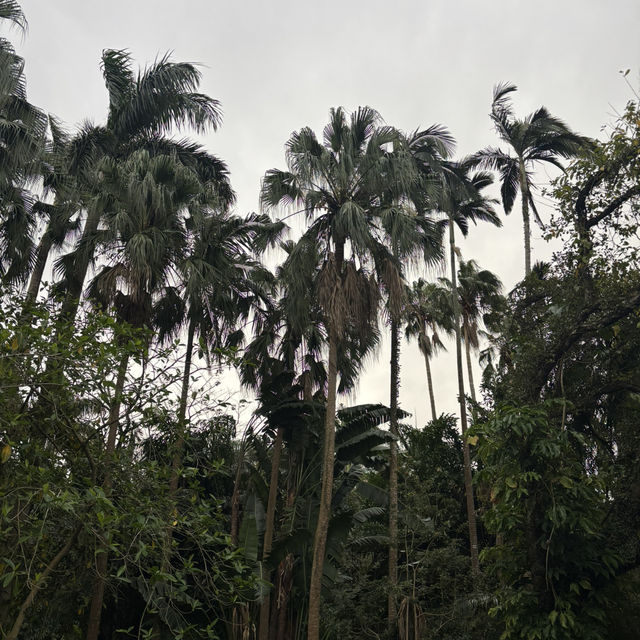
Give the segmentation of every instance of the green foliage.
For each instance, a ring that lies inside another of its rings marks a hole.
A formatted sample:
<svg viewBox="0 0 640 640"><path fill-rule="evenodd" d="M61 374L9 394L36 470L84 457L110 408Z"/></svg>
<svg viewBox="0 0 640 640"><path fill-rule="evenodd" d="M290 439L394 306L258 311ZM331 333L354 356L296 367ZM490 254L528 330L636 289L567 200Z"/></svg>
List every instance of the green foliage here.
<svg viewBox="0 0 640 640"><path fill-rule="evenodd" d="M462 443L453 416L444 415L419 430L402 424L399 457L399 581L397 589L399 608L399 637L433 639L439 638L475 639L496 637L495 623L487 617L488 599L481 593L474 594L469 567L469 555L464 496ZM374 518L354 525L339 557L338 578L326 598L326 630L329 638L354 637L390 637L384 612L389 588L387 578L388 544L385 519ZM367 473L352 496L354 506L364 508L378 501L385 505L385 471Z"/></svg>
<svg viewBox="0 0 640 640"><path fill-rule="evenodd" d="M606 638L605 619L606 600L603 589L614 575L620 563L619 558L601 532L607 509L605 488L601 479L587 472L583 463L583 454L587 443L583 437L567 429L562 420L562 402L555 402L539 408L507 407L496 410L486 423L473 427L471 434L478 437L477 450L482 467L476 477L477 485L489 494L485 523L490 532L502 538L503 543L485 551L482 556L488 570L500 580L502 586L497 591L498 602L491 612L505 623L504 638L544 638L568 640L572 638Z"/></svg>
<svg viewBox="0 0 640 640"><path fill-rule="evenodd" d="M321 138L305 127L291 135L286 147L287 171L268 170L260 197L265 209L295 206L308 222L298 242L282 242L283 262L273 275L258 258L279 241L286 224L262 214L231 215L234 198L226 165L195 142L167 137L176 129L215 130L222 120L219 102L199 92L199 67L162 56L136 74L129 50L104 50L101 67L109 99L104 125L85 124L73 134L26 100L25 63L7 39L0 38L0 635L10 638L103 638L206 639L303 638L313 593L321 590L324 638L493 640L497 638L623 640L637 636L640 583L640 279L637 234L640 209L640 105L632 100L601 142L586 141L543 108L520 120L511 107L512 84L496 86L490 118L512 154L490 148L459 162L450 159L455 140L440 124L405 136L369 107L333 109ZM381 293L388 299L387 314L416 337L427 364L442 343L437 332L456 333L461 382L461 336L470 350L487 338L484 406L473 401L474 426L464 442L453 417L444 415L420 429L385 429L391 411L380 403L335 410L336 393L351 391L379 338L378 310ZM526 278L503 300L498 277L462 260L457 270L454 225L466 236L470 222L499 222L493 200L481 194L494 177L477 167L499 171L502 202L508 214L520 193L525 224ZM545 232L565 245L549 264L529 265L529 207L536 218L533 166L571 160L551 189L558 210ZM257 407L246 427L228 414L233 405L210 391L220 382L209 366L239 366L243 384L257 392ZM433 267L442 257L442 232L449 223L452 277L446 288L420 279L409 294L401 279L407 267ZM389 470L398 446L398 581L386 580L395 496ZM469 537L472 468L475 474L483 575L474 575ZM26 19L15 0L0 0L0 19L26 30ZM57 259L44 304L36 302L52 251ZM397 630L389 628L386 612L389 594L398 602ZM326 550L313 556L314 534L327 528ZM335 444L322 438L325 418L330 435L335 412ZM251 327L254 334L244 354L238 353Z"/></svg>
<svg viewBox="0 0 640 640"><path fill-rule="evenodd" d="M173 367L175 345L160 351L148 348L148 336L101 313L90 313L73 332L66 332L54 339L55 326L51 321L51 308L32 306L26 316L9 293L4 295L0 320L0 369L3 379L0 407L0 540L0 579L4 588L0 626L6 635L31 590L38 586L20 637L34 637L45 631L74 636L85 626L95 558L107 541L109 556L104 633L130 627L135 634L152 626L155 613L176 634L186 638L218 637L227 609L238 599L253 598L255 583L240 551L232 548L226 529L221 497L212 492L223 464L208 456L203 470L203 430L188 438L177 508L167 491L171 457L166 452L166 440L156 437L152 447L144 435L175 429L175 398L170 390L182 373ZM114 457L108 461L104 450L115 375L124 352L138 364L138 371L126 381L122 403L126 410L122 417ZM171 563L162 562L167 526L173 529ZM100 479L107 461L112 468L112 489L107 495ZM50 562L69 542L69 547L49 577L41 579ZM215 443L223 432L212 428L209 441ZM210 456L216 456L216 447L210 448Z"/></svg>

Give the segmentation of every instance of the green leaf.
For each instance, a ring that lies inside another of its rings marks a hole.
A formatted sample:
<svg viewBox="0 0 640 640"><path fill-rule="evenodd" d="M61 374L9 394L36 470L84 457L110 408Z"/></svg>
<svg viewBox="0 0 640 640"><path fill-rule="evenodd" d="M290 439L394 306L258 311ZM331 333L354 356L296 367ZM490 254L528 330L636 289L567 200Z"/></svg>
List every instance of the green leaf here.
<svg viewBox="0 0 640 640"><path fill-rule="evenodd" d="M572 488L573 486L573 481L569 478L565 476L562 476L559 480L560 484L566 488Z"/></svg>

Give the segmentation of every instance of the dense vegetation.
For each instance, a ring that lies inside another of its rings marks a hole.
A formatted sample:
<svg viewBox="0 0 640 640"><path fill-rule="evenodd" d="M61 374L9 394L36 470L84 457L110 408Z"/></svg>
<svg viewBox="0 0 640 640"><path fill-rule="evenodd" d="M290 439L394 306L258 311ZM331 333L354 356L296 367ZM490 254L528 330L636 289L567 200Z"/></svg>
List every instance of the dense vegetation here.
<svg viewBox="0 0 640 640"><path fill-rule="evenodd" d="M109 97L105 120L73 131L27 100L23 64L9 40L0 41L0 634L7 638L219 638L227 640L325 638L622 640L636 637L640 622L640 289L638 222L640 211L640 104L633 100L600 142L581 137L543 108L519 119L510 103L513 85L497 85L489 116L505 146L454 160L454 138L441 124L407 134L383 123L373 108L332 109L321 137L305 127L286 142L286 169L267 170L261 187L262 214L232 214L235 197L225 163L186 137L221 125L219 102L198 92L199 69L166 56L137 73L128 51L104 50L101 67ZM505 296L499 278L460 254L455 237L481 222L500 226L498 203L486 194L496 172L506 214L520 196L524 228L525 277ZM414 428L399 405L401 336L404 331L424 356L432 421ZM391 336L390 395L376 404L338 408L338 397L351 389L387 327ZM431 361L446 336L454 338L460 414L438 414ZM534 194L535 167L543 161L563 169L551 187L556 210L550 220L539 220ZM218 380L228 367L236 370L255 409L246 424L237 422L234 404L219 391ZM548 263L531 262L530 213L551 238L562 238L564 248ZM25 18L14 0L0 0L0 18L24 29ZM446 263L448 277L407 282L407 273ZM294 214L307 218L304 233L291 239L284 218ZM480 355L482 397L476 396L472 362ZM269 247L281 262L271 270L262 259Z"/></svg>

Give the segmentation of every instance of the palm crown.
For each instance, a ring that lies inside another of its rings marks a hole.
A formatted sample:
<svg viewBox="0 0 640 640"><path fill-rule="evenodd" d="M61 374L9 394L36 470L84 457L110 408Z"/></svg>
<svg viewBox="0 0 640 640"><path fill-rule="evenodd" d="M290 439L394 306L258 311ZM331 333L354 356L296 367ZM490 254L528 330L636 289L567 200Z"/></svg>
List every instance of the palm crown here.
<svg viewBox="0 0 640 640"><path fill-rule="evenodd" d="M537 221L541 223L532 195L533 178L533 169L536 163L543 162L551 164L561 169L563 168L559 158L568 158L574 156L589 143L587 139L572 132L564 122L550 114L544 106L522 119L516 119L509 96L518 88L511 83L502 83L494 88L492 107L490 116L500 139L512 149L513 155L498 148L487 148L477 153L475 158L485 167L497 170L500 175L502 203L507 214L512 210L516 197L520 193L522 200L522 209L525 239L525 276L531 272L529 206L533 212Z"/></svg>

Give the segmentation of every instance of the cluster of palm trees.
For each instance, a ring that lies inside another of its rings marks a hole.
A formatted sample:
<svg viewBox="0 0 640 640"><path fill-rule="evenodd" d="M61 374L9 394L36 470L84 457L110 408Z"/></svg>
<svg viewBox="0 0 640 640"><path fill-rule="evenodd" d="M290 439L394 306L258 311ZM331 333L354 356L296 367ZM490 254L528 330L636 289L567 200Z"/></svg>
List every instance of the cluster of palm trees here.
<svg viewBox="0 0 640 640"><path fill-rule="evenodd" d="M54 118L27 102L22 62L7 40L0 40L0 274L4 283L24 288L25 314L39 296L47 269L53 269L55 284L46 294L59 297L57 340L73 327L83 296L135 328L149 328L160 343L186 332L186 347L168 493L175 496L179 482L194 348L211 358L219 347L246 345L242 381L256 390L279 369L291 372L303 401L321 400L324 413L321 484L310 579L307 633L310 640L319 639L321 589L333 495L337 395L352 388L365 358L377 345L382 317L391 333L389 480L389 626L394 629L398 614L396 598L398 530L398 439L401 333L416 337L425 361L432 418L437 416L430 359L444 346L442 335L455 335L461 429L466 433L468 412L463 373L463 344L472 404L476 402L471 353L478 349L482 317L498 302L501 285L496 276L459 257L454 229L466 236L471 221L501 225L492 199L484 193L494 179L488 169L499 170L503 207L509 213L520 190L525 234L525 276L531 271L529 208L538 216L532 196L532 165L576 154L585 141L542 108L523 120L516 119L508 99L515 86L502 84L495 89L491 117L501 138L514 150L487 149L459 161L453 160L454 139L440 124L408 135L383 123L377 111L363 106L349 116L342 108L333 109L320 139L308 127L294 133L286 144L287 170L267 170L260 192L264 213L240 217L229 212L235 200L225 163L191 140L174 137L182 129L198 133L220 126L219 102L198 92L200 73L195 66L162 57L136 74L128 51L104 50L101 67L110 102L103 124L87 123L72 135ZM107 495L111 487L110 463L117 441L123 389L131 352L125 351L118 369L105 442L106 464L98 479ZM274 430L271 483L266 513L263 559L271 554L284 427ZM108 539L97 559L86 640L98 639L108 558ZM472 572L480 571L469 445L465 441L464 458ZM266 214L292 210L306 217L307 229L294 241L281 241L286 225ZM412 269L435 268L447 259L445 231L448 235L449 279L406 281ZM286 259L273 275L258 259L265 249L278 243ZM0 16L24 27L24 16L14 1L0 0ZM268 638L270 600L264 599L258 634ZM244 335L249 320L254 334Z"/></svg>
<svg viewBox="0 0 640 640"><path fill-rule="evenodd" d="M308 228L290 251L282 271L299 336L310 330L309 323L321 322L327 344L326 403L321 501L315 538L314 561L310 583L308 629L310 640L319 637L319 608L322 571L332 494L336 398L341 351L355 342L359 354L366 354L375 341L379 299L383 299L391 334L390 433L397 439L399 374L400 326L406 322L408 335L416 335L426 360L432 411L436 417L429 360L435 349L442 345L438 331L455 334L459 385L460 418L463 435L467 426L466 396L463 379L462 348L465 344L470 395L476 400L471 367L471 351L477 349L480 318L498 301L501 285L497 277L471 261L456 263L455 226L466 236L470 222L486 221L500 226L493 200L482 193L492 182L491 174L477 168L496 164L495 157L506 158L504 153L488 149L461 161L452 161L453 139L446 129L438 125L409 135L382 124L379 115L370 108L361 108L348 117L342 109L333 109L320 141L309 128L294 133L286 145L288 170L267 171L262 188L262 203L268 207L292 208L308 217ZM391 586L397 583L397 446L395 438L390 445L389 474L389 578ZM444 259L443 232L448 226L451 279L440 279L439 285L419 281L409 288L404 279L410 265L434 266ZM469 448L465 441L465 480L473 572L479 572L477 541ZM507 123L506 88L496 89L492 116ZM521 157L521 164L553 157L550 140L544 139L545 149ZM389 590L388 623L394 627L397 611L393 589ZM563 125L551 119L546 124L552 138ZM528 174L523 174L523 193L530 193ZM537 128L543 128L539 121L546 111L532 118ZM568 153L568 143L558 153ZM528 200L522 212L526 220ZM506 198L507 210L514 203Z"/></svg>

